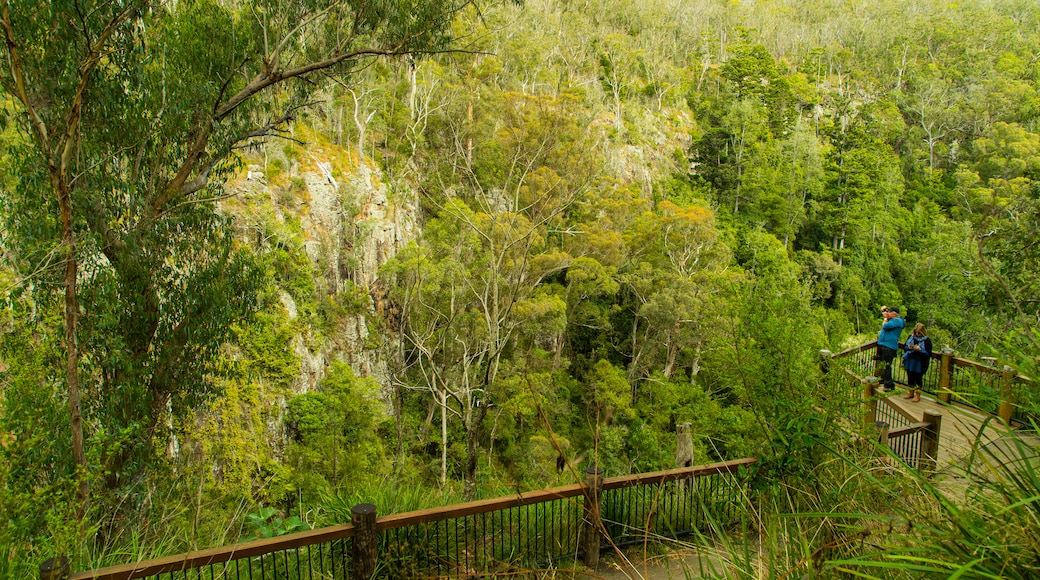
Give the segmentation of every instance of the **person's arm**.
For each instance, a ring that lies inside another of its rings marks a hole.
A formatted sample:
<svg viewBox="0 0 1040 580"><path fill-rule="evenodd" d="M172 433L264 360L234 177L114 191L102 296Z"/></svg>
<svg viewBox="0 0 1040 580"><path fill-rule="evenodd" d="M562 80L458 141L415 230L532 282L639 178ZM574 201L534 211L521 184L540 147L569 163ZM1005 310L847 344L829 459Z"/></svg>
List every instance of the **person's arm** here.
<svg viewBox="0 0 1040 580"><path fill-rule="evenodd" d="M926 337L924 341L920 345L921 348L920 353L929 357L932 351L931 339Z"/></svg>
<svg viewBox="0 0 1040 580"><path fill-rule="evenodd" d="M904 324L901 319L897 318L893 318L888 320L883 324L882 328L886 330L891 330L899 328L903 328Z"/></svg>

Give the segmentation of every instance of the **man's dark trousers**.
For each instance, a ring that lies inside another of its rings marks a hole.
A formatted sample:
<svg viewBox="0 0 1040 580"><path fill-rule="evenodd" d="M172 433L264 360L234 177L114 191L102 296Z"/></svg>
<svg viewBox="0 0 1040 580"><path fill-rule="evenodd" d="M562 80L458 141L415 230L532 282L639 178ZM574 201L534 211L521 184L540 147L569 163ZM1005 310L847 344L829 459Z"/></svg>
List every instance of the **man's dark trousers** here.
<svg viewBox="0 0 1040 580"><path fill-rule="evenodd" d="M895 383L892 377L892 372L891 365L897 353L895 349L880 345L878 345L875 359L881 367L881 377L883 386L889 390L895 390Z"/></svg>

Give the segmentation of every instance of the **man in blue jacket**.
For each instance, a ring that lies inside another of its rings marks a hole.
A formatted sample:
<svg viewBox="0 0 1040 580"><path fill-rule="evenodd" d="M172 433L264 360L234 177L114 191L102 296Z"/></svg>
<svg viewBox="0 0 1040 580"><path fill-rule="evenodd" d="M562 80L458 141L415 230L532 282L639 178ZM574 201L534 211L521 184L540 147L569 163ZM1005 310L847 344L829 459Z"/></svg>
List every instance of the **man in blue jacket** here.
<svg viewBox="0 0 1040 580"><path fill-rule="evenodd" d="M890 392L895 390L895 384L892 378L891 364L897 353L901 332L905 325L897 307L891 307L881 306L881 313L885 320L878 335L876 356L874 358L881 367L882 386L878 389L882 392Z"/></svg>

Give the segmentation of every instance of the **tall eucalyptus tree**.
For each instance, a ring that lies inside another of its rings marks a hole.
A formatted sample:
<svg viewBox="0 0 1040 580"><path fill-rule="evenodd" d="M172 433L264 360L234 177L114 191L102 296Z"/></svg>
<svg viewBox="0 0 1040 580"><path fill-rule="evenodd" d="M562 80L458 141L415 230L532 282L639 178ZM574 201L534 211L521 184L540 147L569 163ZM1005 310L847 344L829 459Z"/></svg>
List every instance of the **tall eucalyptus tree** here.
<svg viewBox="0 0 1040 580"><path fill-rule="evenodd" d="M451 48L450 23L460 12L478 6L484 0L247 0L243 2L130 0L112 2L96 0L1 0L0 21L4 45L0 87L21 135L13 159L18 180L3 196L4 245L24 281L32 272L43 271L31 287L39 300L63 294L65 373L80 502L87 502L89 474L84 442L83 411L91 412L90 426L115 438L102 454L109 487L122 484L139 458L148 457L160 418L184 408L212 391L215 354L228 335L228 323L253 312L257 277L249 256L235 245L217 204L230 194L220 184L235 167L237 149L282 133L323 75L348 75L372 59Z"/></svg>

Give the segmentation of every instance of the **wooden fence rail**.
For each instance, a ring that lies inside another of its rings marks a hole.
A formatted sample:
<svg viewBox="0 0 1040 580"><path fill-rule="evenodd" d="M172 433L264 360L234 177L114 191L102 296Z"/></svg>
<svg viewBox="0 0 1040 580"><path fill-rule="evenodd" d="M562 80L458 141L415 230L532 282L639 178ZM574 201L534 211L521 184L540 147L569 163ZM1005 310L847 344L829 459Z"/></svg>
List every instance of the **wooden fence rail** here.
<svg viewBox="0 0 1040 580"><path fill-rule="evenodd" d="M925 421L890 429L887 423L879 420L879 442L889 447L893 452L897 456L909 466L927 474L935 473L937 465L938 450L941 425L941 414L930 411L925 411Z"/></svg>
<svg viewBox="0 0 1040 580"><path fill-rule="evenodd" d="M50 580L106 580L216 578L345 579L440 577L490 577L514 575L525 566L539 566L579 557L595 568L601 549L648 537L672 537L732 521L744 504L743 485L735 476L738 470L757 461L751 458L720 463L603 479L601 470L589 468L585 483L380 517L373 504L361 504L352 509L352 523L72 574L51 560L41 566L41 577Z"/></svg>

